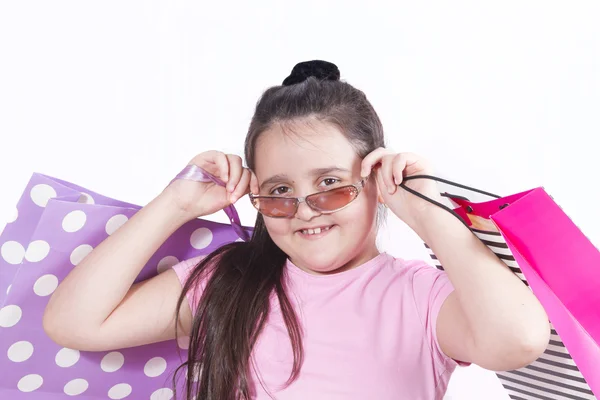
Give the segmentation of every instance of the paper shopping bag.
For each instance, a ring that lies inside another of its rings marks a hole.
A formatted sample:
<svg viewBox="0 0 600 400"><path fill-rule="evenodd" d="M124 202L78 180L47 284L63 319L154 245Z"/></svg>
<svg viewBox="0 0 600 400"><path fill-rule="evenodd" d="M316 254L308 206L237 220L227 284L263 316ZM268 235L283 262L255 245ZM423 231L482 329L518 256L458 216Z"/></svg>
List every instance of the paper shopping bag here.
<svg viewBox="0 0 600 400"><path fill-rule="evenodd" d="M110 205L128 208L138 208L135 205L113 199L91 191L69 182L34 172L17 204L13 220L7 224L0 237L0 309L4 303L10 285L26 253L30 238L48 202L52 198L66 201L102 205ZM36 250L34 245L31 251Z"/></svg>
<svg viewBox="0 0 600 400"><path fill-rule="evenodd" d="M8 263L17 271L12 275L12 284L0 313L0 399L33 399L48 400L72 398L91 399L140 399L163 400L172 398L172 381L174 370L187 359L187 338L107 352L82 352L58 346L45 335L42 326L42 316L49 297L64 277L94 248L136 213L141 207L104 197L64 181L34 173L18 206L18 217L15 223L22 228L5 230L0 245L13 241L27 249L19 264L18 254L10 253L11 248L2 252L2 257L8 254ZM170 236L149 260L137 278L136 282L147 279L167 269L182 260L209 253L225 244L242 240L237 231L251 232L251 228L239 227L196 218L187 223ZM44 186L44 201L31 200L42 210L35 209L27 199L38 185L48 185L54 192ZM185 385L184 379L180 379L176 389L183 393ZM78 202L84 192L95 200Z"/></svg>
<svg viewBox="0 0 600 400"><path fill-rule="evenodd" d="M531 364L518 370L495 373L511 398L516 400L525 399L596 399L593 393L600 394L600 253L542 187L503 197L435 177L428 177L441 182L495 197L491 201L475 203L464 197L442 194L452 200L456 208L448 209L464 222L474 234L496 254L534 293L548 314L551 324L551 339L544 354ZM425 244L437 269L444 269L431 249Z"/></svg>

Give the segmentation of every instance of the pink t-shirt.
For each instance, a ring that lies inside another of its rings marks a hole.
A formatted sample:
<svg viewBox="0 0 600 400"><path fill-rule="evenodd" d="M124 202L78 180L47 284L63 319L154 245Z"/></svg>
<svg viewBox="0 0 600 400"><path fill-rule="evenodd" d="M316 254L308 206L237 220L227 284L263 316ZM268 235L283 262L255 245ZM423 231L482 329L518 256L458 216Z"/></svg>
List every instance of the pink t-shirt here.
<svg viewBox="0 0 600 400"><path fill-rule="evenodd" d="M443 398L451 375L458 363L445 355L440 349L436 336L436 321L441 305L454 288L445 273L421 261L406 261L384 253L351 270L331 275L312 275L300 269L287 260L288 294L304 331L304 361L299 378L287 387L283 387L290 375L293 357L288 334L276 299L272 303L272 310L253 352L254 365L253 380L257 399L296 400L314 399L343 400L385 399L435 400ZM173 266L182 284L201 257L196 257ZM192 311L196 311L195 300L199 294L190 292L188 298Z"/></svg>

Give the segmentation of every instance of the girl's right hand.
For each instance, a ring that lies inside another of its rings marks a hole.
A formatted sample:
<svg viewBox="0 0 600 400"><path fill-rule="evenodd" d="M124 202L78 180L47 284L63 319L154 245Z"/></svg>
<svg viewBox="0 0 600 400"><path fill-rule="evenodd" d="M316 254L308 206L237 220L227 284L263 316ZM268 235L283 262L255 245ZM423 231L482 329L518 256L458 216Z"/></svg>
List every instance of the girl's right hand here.
<svg viewBox="0 0 600 400"><path fill-rule="evenodd" d="M233 204L241 197L248 193L251 176L250 170L242 166L242 160L239 156L212 150L198 154L187 165L194 164L226 183L225 187L218 185L213 182L202 182L180 179L175 180L163 191L172 198L176 206L191 219L211 214L221 210L227 206Z"/></svg>

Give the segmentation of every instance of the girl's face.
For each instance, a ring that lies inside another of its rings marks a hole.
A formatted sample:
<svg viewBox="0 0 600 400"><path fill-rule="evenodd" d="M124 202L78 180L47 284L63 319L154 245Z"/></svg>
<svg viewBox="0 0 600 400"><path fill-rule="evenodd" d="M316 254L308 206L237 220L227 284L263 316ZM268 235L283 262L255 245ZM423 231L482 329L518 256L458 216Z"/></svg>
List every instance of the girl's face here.
<svg viewBox="0 0 600 400"><path fill-rule="evenodd" d="M292 127L294 132L286 135L278 125L263 133L256 144L255 169L252 179L252 192L256 194L301 197L317 192L360 182L361 159L341 132L333 125L312 120L310 125L295 122ZM373 174L356 199L345 208L331 214L324 214L313 210L304 202L300 203L296 215L291 218L272 218L264 216L265 225L272 239L289 257L292 263L309 273L323 274L350 269L367 261L379 254L375 244L378 195L375 179ZM327 231L317 236L306 235L302 230L317 227L332 227Z"/></svg>

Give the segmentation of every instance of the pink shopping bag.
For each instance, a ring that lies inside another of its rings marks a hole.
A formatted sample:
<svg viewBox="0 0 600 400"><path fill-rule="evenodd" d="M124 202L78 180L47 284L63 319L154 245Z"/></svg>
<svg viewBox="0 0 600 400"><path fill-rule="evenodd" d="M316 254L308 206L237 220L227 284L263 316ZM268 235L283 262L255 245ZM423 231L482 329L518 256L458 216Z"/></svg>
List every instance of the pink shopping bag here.
<svg viewBox="0 0 600 400"><path fill-rule="evenodd" d="M0 237L2 275L0 285L3 289L11 286L7 295L4 289L0 312L0 399L33 399L48 400L74 398L89 399L138 399L167 400L172 398L172 381L174 370L187 359L187 338L107 352L82 352L58 346L45 335L42 326L42 315L50 295L64 277L95 247L136 213L141 207L108 198L71 183L40 174L34 173L18 204L18 218L6 228ZM225 210L232 221L231 225L200 219L193 220L184 225L167 240L150 259L137 278L136 282L147 279L169 268L179 261L208 253L225 244L249 239L252 229L241 225L235 209L231 206ZM221 182L191 165L185 168L177 178ZM184 392L185 379L181 377L176 387L179 392Z"/></svg>
<svg viewBox="0 0 600 400"><path fill-rule="evenodd" d="M457 208L451 209L439 203L429 200L453 213L509 267L533 292L544 307L552 325L551 340L544 354L537 360L524 368L514 371L497 372L498 377L512 399L595 399L594 393L600 394L600 252L578 228L542 187L503 197L432 176L415 176L406 179L428 178L493 197L491 201L475 203L464 197L442 193L454 202ZM428 246L435 265L440 269L444 269ZM402 184L405 189L420 197L425 197Z"/></svg>

